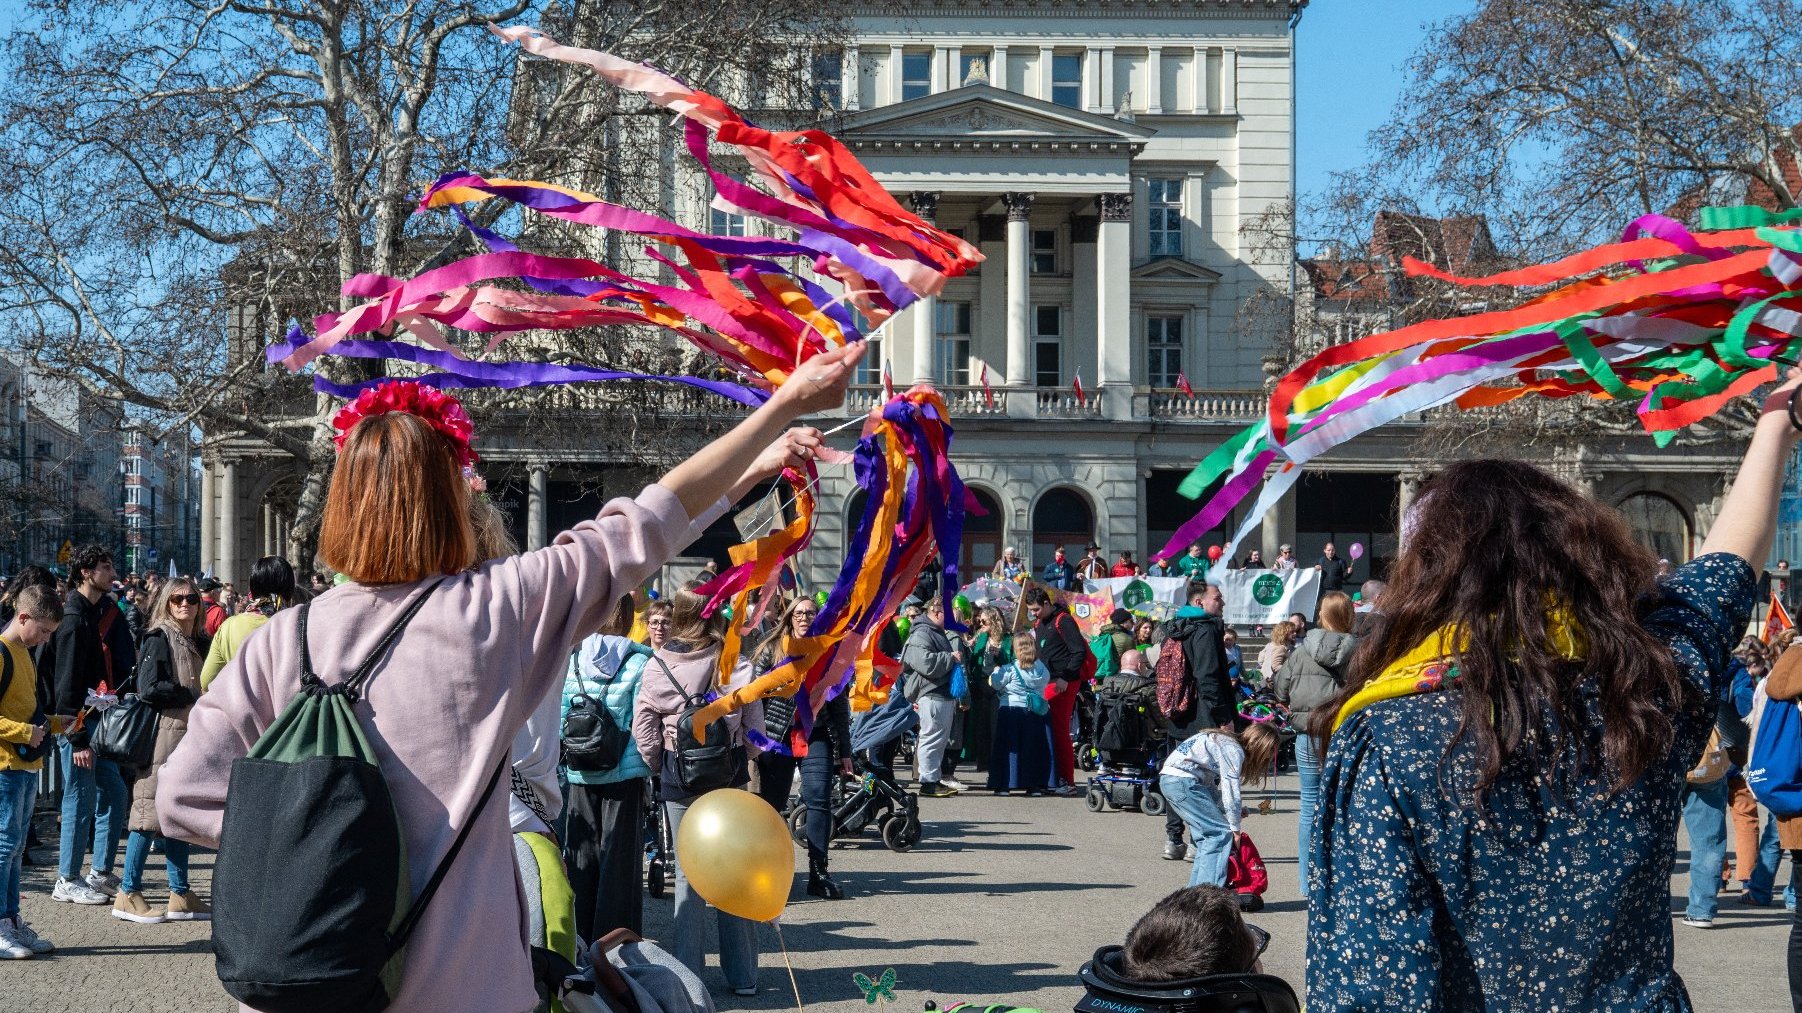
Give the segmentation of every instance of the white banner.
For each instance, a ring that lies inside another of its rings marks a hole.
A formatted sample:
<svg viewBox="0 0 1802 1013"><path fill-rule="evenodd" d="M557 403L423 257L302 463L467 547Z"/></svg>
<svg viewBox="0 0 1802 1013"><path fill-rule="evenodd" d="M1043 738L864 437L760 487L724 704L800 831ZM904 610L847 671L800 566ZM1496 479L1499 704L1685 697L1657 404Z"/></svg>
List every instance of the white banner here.
<svg viewBox="0 0 1802 1013"><path fill-rule="evenodd" d="M1233 626L1269 626L1298 612L1312 619L1320 592L1320 574L1312 568L1298 568L1282 574L1267 570L1226 570L1210 573L1209 581L1221 587L1225 600L1225 622Z"/></svg>
<svg viewBox="0 0 1802 1013"><path fill-rule="evenodd" d="M1159 619L1167 618L1187 603L1186 596L1189 583L1188 578L1140 576L1111 578L1100 580L1085 580L1085 593L1092 594L1110 593L1116 604L1134 614Z"/></svg>

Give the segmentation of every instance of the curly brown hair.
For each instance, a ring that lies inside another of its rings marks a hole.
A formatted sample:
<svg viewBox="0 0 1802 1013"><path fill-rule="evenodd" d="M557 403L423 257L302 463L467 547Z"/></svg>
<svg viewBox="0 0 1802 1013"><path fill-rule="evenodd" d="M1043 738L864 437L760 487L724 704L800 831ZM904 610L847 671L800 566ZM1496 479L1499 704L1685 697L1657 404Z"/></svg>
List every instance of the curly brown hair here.
<svg viewBox="0 0 1802 1013"><path fill-rule="evenodd" d="M1454 626L1467 643L1454 657L1461 719L1443 757L1468 741L1470 765L1460 786L1481 803L1511 759L1525 756L1540 773L1578 770L1601 778L1614 794L1626 789L1668 752L1674 732L1671 713L1693 703L1668 648L1633 620L1654 588L1655 557L1636 541L1620 513L1585 497L1542 470L1517 461L1477 460L1453 464L1425 483L1410 512L1408 542L1394 565L1384 599L1387 626L1384 635L1363 640L1341 695L1316 711L1311 732L1324 744L1340 709L1353 694L1442 627ZM1586 638L1586 654L1575 662L1559 656L1548 633L1548 603L1566 608ZM1590 718L1586 698L1594 698L1600 723Z"/></svg>

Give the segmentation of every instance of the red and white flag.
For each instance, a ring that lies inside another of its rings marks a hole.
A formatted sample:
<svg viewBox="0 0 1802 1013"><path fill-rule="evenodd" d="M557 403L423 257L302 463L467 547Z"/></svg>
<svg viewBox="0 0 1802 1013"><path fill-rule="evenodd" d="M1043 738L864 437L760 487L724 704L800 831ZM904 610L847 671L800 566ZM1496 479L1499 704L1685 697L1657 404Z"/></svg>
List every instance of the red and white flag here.
<svg viewBox="0 0 1802 1013"><path fill-rule="evenodd" d="M1785 630L1794 628L1794 623L1774 589L1770 596L1769 609L1761 638L1763 642L1770 643L1777 635Z"/></svg>
<svg viewBox="0 0 1802 1013"><path fill-rule="evenodd" d="M1079 405L1086 405L1086 395L1081 381L1080 370L1075 373L1073 384L1074 393Z"/></svg>
<svg viewBox="0 0 1802 1013"><path fill-rule="evenodd" d="M1177 389L1186 397L1191 398L1194 396L1194 391L1189 381L1184 373L1179 372L1176 382Z"/></svg>
<svg viewBox="0 0 1802 1013"><path fill-rule="evenodd" d="M882 381L885 392L885 400L894 398L894 391L890 363L885 359L883 364L882 377Z"/></svg>
<svg viewBox="0 0 1802 1013"><path fill-rule="evenodd" d="M980 384L982 388L987 409L993 410L995 406L994 394L989 382L986 369L986 361L980 367Z"/></svg>

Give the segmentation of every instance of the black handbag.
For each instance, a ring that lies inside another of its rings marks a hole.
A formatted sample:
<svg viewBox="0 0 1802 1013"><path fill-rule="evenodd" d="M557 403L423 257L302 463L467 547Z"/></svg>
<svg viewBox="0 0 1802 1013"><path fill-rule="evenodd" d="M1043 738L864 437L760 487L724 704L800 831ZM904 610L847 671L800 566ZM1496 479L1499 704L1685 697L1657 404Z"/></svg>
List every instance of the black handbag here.
<svg viewBox="0 0 1802 1013"><path fill-rule="evenodd" d="M561 726L561 745L564 764L571 770L597 774L609 772L618 767L632 743L629 730L621 728L599 698L589 695L578 673L578 683L582 688L570 701Z"/></svg>
<svg viewBox="0 0 1802 1013"><path fill-rule="evenodd" d="M135 694L126 694L118 704L101 713L90 738L90 746L97 755L120 764L140 769L150 768L154 760L159 710Z"/></svg>

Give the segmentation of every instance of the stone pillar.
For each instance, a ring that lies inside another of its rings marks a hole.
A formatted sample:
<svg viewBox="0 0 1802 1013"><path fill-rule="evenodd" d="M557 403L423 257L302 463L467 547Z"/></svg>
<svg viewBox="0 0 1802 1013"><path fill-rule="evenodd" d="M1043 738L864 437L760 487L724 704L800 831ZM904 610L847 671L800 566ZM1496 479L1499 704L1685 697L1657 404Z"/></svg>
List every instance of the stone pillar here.
<svg viewBox="0 0 1802 1013"><path fill-rule="evenodd" d="M1101 113L1112 115L1118 110L1115 101L1115 51L1113 46L1103 46L1100 52L1101 63L1099 72L1100 92L1099 100Z"/></svg>
<svg viewBox="0 0 1802 1013"><path fill-rule="evenodd" d="M237 479L238 465L234 460L222 460L221 500L218 523L221 532L217 578L222 581L236 581L239 577L240 560L239 553L240 516Z"/></svg>
<svg viewBox="0 0 1802 1013"><path fill-rule="evenodd" d="M1162 49L1158 46L1150 46L1148 52L1146 67L1147 92L1146 101L1146 110L1148 114L1159 114L1163 112L1161 91L1162 81Z"/></svg>
<svg viewBox="0 0 1802 1013"><path fill-rule="evenodd" d="M1292 487L1287 494L1280 498L1263 519L1261 535L1262 551L1265 559L1270 560L1276 557L1281 544L1293 545L1296 535L1296 490Z"/></svg>
<svg viewBox="0 0 1802 1013"><path fill-rule="evenodd" d="M990 384L994 387L1003 387L1006 382L1007 322L1006 221L1003 215L980 215L977 220L977 243L985 259L984 267L977 272L979 298L974 325L973 354L979 356L986 365Z"/></svg>
<svg viewBox="0 0 1802 1013"><path fill-rule="evenodd" d="M1004 193L1002 199L1007 211L1007 354L1006 373L1008 387L1016 389L1009 395L1009 414L1030 417L1037 414L1036 393L1029 389L1033 382L1032 374L1030 320L1030 241L1029 218L1034 200L1033 193Z"/></svg>
<svg viewBox="0 0 1802 1013"><path fill-rule="evenodd" d="M914 383L935 383L934 357L936 342L936 299L930 295L919 299L910 310L914 318L912 379ZM931 191L915 191L910 196L910 202L914 213L929 224L935 223L939 194Z"/></svg>
<svg viewBox="0 0 1802 1013"><path fill-rule="evenodd" d="M889 71L887 92L888 96L888 104L899 104L903 99L904 72L903 68L904 48L901 44L892 44L889 48L889 56L888 67Z"/></svg>
<svg viewBox="0 0 1802 1013"><path fill-rule="evenodd" d="M1008 45L996 45L993 50L993 54L990 69L990 82L992 86L1002 90L1007 90L1009 86L1008 71Z"/></svg>
<svg viewBox="0 0 1802 1013"><path fill-rule="evenodd" d="M1225 115L1237 115L1237 50L1232 48L1223 49L1222 58L1221 89L1221 113Z"/></svg>
<svg viewBox="0 0 1802 1013"><path fill-rule="evenodd" d="M548 546L548 466L545 462L536 461L529 463L529 484L527 502L527 551L534 551Z"/></svg>
<svg viewBox="0 0 1802 1013"><path fill-rule="evenodd" d="M272 504L266 501L262 505L263 523L263 533L262 544L258 553L258 557L275 554L278 535L277 534L279 524L277 512Z"/></svg>
<svg viewBox="0 0 1802 1013"><path fill-rule="evenodd" d="M1092 391L1099 394L1102 374L1098 343L1081 338L1097 318L1098 278L1097 242L1099 231L1099 219L1091 214L1071 218L1071 309L1072 329L1079 337L1075 343L1079 349L1079 363L1086 383L1093 381Z"/></svg>
<svg viewBox="0 0 1802 1013"><path fill-rule="evenodd" d="M935 46L931 59L931 82L929 92L934 94L948 90L955 85L948 85L949 80L955 73L955 67L950 65L948 49L944 46Z"/></svg>
<svg viewBox="0 0 1802 1013"><path fill-rule="evenodd" d="M1105 113L1109 96L1101 93L1101 57L1103 50L1098 46L1090 45L1086 50L1083 68L1083 100L1080 107L1085 111L1095 113Z"/></svg>
<svg viewBox="0 0 1802 1013"><path fill-rule="evenodd" d="M1052 101L1054 75L1053 70L1054 49L1050 46L1039 46L1038 81L1038 92L1037 97L1047 102Z"/></svg>
<svg viewBox="0 0 1802 1013"><path fill-rule="evenodd" d="M842 55L841 82L841 108L848 111L859 109L860 103L861 71L861 52L858 46L852 45L845 48Z"/></svg>
<svg viewBox="0 0 1802 1013"><path fill-rule="evenodd" d="M1407 514L1417 496L1424 477L1418 472L1411 471L1400 474L1398 482L1398 548L1405 548L1408 529Z"/></svg>
<svg viewBox="0 0 1802 1013"><path fill-rule="evenodd" d="M1132 352L1130 291L1132 193L1103 193L1099 199L1101 211L1097 242L1096 297L1096 339L1099 382L1104 393L1103 408L1108 418L1119 420L1131 419L1133 413Z"/></svg>
<svg viewBox="0 0 1802 1013"><path fill-rule="evenodd" d="M215 462L203 458L202 465L200 526L200 547L197 573L203 573L213 570L216 564L216 553L215 538L217 505L216 501Z"/></svg>

